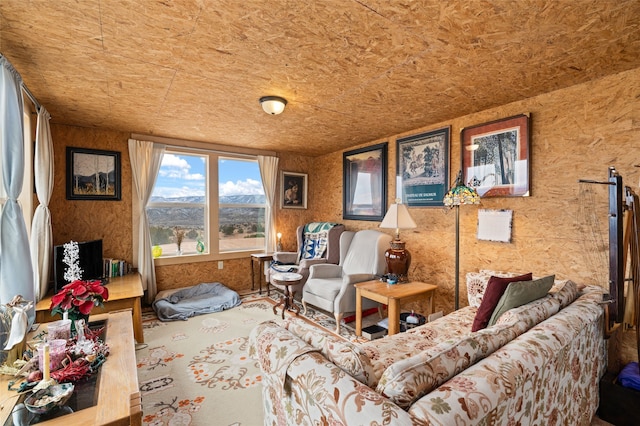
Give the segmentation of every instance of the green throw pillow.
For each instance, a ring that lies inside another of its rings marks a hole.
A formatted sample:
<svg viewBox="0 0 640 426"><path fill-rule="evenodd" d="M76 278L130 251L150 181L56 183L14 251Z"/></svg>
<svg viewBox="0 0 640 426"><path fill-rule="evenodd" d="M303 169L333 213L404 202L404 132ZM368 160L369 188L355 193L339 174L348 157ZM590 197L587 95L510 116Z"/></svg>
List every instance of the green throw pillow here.
<svg viewBox="0 0 640 426"><path fill-rule="evenodd" d="M489 321L488 326L494 325L502 314L510 309L521 306L545 296L554 284L555 274L531 281L520 281L510 283L502 296L498 302Z"/></svg>

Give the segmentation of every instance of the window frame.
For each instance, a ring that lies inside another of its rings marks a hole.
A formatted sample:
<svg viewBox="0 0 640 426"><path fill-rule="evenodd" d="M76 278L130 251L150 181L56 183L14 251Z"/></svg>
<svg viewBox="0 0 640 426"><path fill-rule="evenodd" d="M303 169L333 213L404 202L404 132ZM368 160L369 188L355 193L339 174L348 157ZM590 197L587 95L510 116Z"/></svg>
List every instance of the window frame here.
<svg viewBox="0 0 640 426"><path fill-rule="evenodd" d="M220 159L225 159L245 161L258 161L257 155L228 152L181 146L167 146L164 154L207 156L206 176L205 178L207 187L205 199L205 228L208 232L208 247L209 253L203 254L184 254L177 256L170 256L155 258L154 261L156 266L203 262L244 258L248 258L251 254L266 251L266 237L265 243L262 247L251 249L220 252L219 238L214 230L219 229L219 212L221 208L244 206L252 208L263 208L265 212L265 223L267 205L266 198L264 204L259 205L251 204L220 204L219 199L219 172L218 163ZM176 207L180 206L195 207L189 203L148 203L146 208L163 207ZM212 235L215 234L215 240Z"/></svg>

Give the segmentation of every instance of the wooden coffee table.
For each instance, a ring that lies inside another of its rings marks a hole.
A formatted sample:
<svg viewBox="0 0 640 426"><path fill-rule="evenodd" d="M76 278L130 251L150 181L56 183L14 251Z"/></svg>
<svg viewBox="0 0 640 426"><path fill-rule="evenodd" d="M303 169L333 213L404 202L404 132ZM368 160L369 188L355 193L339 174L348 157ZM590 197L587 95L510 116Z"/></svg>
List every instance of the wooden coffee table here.
<svg viewBox="0 0 640 426"><path fill-rule="evenodd" d="M415 281L391 285L378 280L374 280L355 284L356 292L356 336L362 336L362 297L388 305L388 335L392 335L400 332L400 303L418 299L427 298L429 313L433 313L433 296L438 286Z"/></svg>

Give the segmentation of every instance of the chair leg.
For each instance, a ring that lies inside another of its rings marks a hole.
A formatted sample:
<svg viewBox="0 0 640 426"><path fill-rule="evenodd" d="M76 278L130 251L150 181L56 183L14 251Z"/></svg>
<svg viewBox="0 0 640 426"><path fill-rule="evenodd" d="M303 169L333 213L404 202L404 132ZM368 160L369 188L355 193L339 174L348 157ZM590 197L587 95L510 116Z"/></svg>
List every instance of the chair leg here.
<svg viewBox="0 0 640 426"><path fill-rule="evenodd" d="M302 299L302 303L304 311L303 312L304 315L308 314L307 313L307 307L306 303L304 299Z"/></svg>
<svg viewBox="0 0 640 426"><path fill-rule="evenodd" d="M343 315L342 313L335 313L336 324L336 328L335 332L339 335L341 322Z"/></svg>

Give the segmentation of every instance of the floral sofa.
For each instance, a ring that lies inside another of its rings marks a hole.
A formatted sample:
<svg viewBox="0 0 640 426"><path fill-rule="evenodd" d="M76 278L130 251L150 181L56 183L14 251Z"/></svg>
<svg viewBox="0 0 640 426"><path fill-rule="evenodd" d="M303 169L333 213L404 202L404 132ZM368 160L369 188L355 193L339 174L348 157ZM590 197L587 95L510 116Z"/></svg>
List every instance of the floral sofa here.
<svg viewBox="0 0 640 426"><path fill-rule="evenodd" d="M469 306L406 332L365 343L353 343L294 318L279 324L269 321L256 327L250 335L249 354L259 360L263 374L264 425L469 425L486 424L589 425L599 403L598 384L606 369L606 346L603 335L602 288L593 286L580 289L571 281L557 281L544 297L504 312L493 325L475 332L471 328L489 278L499 273L491 271L467 274Z"/></svg>

